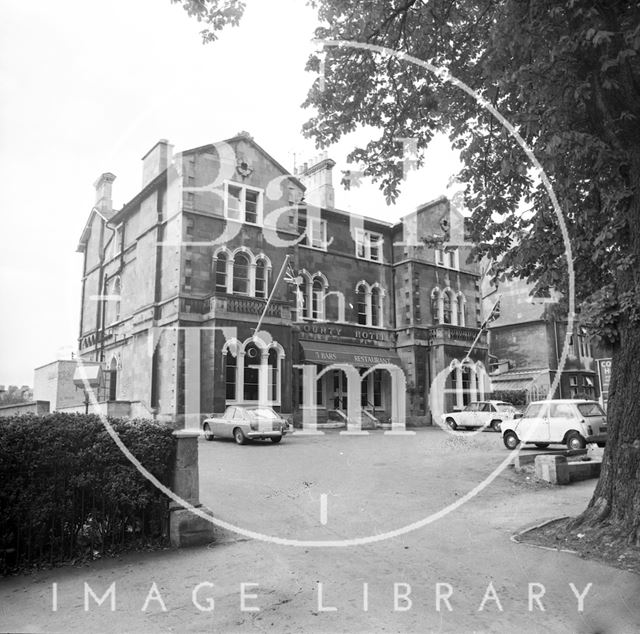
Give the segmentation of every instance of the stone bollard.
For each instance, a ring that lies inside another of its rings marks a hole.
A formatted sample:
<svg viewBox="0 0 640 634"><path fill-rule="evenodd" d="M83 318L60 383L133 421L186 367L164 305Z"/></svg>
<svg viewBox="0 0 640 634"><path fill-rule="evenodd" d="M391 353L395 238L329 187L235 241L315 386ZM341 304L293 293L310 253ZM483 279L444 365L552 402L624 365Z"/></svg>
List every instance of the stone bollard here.
<svg viewBox="0 0 640 634"><path fill-rule="evenodd" d="M179 430L173 433L177 440L176 461L172 488L174 493L194 507L197 507L208 514L212 514L210 510L200 504L199 499L198 440L201 433L197 430ZM181 547L202 545L214 541L214 525L210 522L171 500L169 527L171 545L175 547Z"/></svg>
<svg viewBox="0 0 640 634"><path fill-rule="evenodd" d="M562 485L569 484L569 469L566 457L557 455L540 455L535 458L535 474L537 478L544 480L553 484L557 484Z"/></svg>

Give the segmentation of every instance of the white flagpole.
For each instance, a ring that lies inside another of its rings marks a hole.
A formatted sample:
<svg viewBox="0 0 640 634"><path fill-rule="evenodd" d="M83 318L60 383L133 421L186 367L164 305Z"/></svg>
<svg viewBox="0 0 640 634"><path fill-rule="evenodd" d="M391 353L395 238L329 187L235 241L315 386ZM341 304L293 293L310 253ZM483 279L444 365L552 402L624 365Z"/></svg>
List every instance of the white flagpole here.
<svg viewBox="0 0 640 634"><path fill-rule="evenodd" d="M273 285L270 293L264 308L257 325L254 330L254 337L259 330L266 313L274 294L277 287L284 273L289 262L290 255L286 254L285 258L279 273Z"/></svg>
<svg viewBox="0 0 640 634"><path fill-rule="evenodd" d="M491 319L493 315L495 310L499 303L501 299L502 295L499 295L498 299L494 304L488 316L485 320L481 325L479 331L476 336L464 359L463 358L463 363L470 360L470 355L475 346L483 332L487 324Z"/></svg>

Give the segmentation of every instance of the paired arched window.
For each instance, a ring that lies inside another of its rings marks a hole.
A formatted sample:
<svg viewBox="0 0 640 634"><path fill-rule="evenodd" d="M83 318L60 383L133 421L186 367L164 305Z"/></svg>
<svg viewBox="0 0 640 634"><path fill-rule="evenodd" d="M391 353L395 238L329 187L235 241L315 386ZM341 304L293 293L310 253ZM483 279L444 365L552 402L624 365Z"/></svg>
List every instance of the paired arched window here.
<svg viewBox="0 0 640 634"><path fill-rule="evenodd" d="M236 340L228 340L222 350L225 372L225 395L227 402L242 403L260 403L272 405L280 405L281 397L281 381L282 361L285 355L282 346L273 340L268 346L260 338L250 338L242 343Z"/></svg>
<svg viewBox="0 0 640 634"><path fill-rule="evenodd" d="M357 323L363 325L382 327L383 323L383 302L385 291L377 282L370 286L366 281L362 280L356 286Z"/></svg>
<svg viewBox="0 0 640 634"><path fill-rule="evenodd" d="M465 308L466 300L462 292L455 293L452 289L448 287L442 290L437 287L431 292L431 299L432 317L434 323L457 325L464 326L466 321L465 314Z"/></svg>
<svg viewBox="0 0 640 634"><path fill-rule="evenodd" d="M321 321L325 319L325 312L328 283L327 279L322 273L318 272L312 275L303 269L300 273L301 282L296 286L296 311L298 320L305 319Z"/></svg>
<svg viewBox="0 0 640 634"><path fill-rule="evenodd" d="M222 247L215 252L213 259L213 267L216 292L264 298L268 297L269 276L271 269L271 263L268 257L263 254L254 255L248 248L240 247L231 253L226 247Z"/></svg>

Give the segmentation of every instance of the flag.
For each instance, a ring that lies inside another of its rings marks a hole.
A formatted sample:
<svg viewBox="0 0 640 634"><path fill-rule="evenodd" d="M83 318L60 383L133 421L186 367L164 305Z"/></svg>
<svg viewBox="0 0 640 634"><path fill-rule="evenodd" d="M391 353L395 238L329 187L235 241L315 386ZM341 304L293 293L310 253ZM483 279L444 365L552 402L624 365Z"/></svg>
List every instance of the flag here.
<svg viewBox="0 0 640 634"><path fill-rule="evenodd" d="M498 299L498 300L494 305L486 321L486 323L493 321L499 318L501 313L500 299Z"/></svg>

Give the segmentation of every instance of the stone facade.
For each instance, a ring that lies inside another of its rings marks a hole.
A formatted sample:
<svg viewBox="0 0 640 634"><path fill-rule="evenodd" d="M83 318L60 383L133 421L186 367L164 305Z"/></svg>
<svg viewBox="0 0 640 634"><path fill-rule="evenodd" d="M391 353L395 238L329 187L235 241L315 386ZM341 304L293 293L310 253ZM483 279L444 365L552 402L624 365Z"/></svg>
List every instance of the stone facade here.
<svg viewBox="0 0 640 634"><path fill-rule="evenodd" d="M77 247L84 255L79 346L81 359L103 363L107 400L137 402L137 409L181 425L193 414L220 412L230 403L266 402L287 415L301 409L301 365L315 363L320 371L336 358L349 359L364 374L380 361L402 366L407 380L408 414L430 421L431 387L436 376L445 373L447 406L462 404L485 390L480 369L488 357L485 337L479 337L467 362L465 358L478 333L481 316L478 266L467 262L469 246L451 240L462 220L444 198L424 205L395 224L343 212L333 206L332 161L323 156L318 163L291 175L247 134L243 133L223 142L196 148L172 157L169 143L161 141L143 158L143 189L118 211L111 207L112 174L107 173L97 181L97 199ZM370 372L363 381L361 406L381 419L391 412L390 374L380 369ZM322 417L346 408L343 376L338 369L325 374L319 382L314 405ZM255 330L269 296L269 306L256 337ZM443 239L453 243L448 252L441 248Z"/></svg>
<svg viewBox="0 0 640 634"><path fill-rule="evenodd" d="M487 279L483 285L485 314L489 314L495 302L500 297L500 316L488 324L490 351L494 364L491 378L492 389L503 392L526 390L528 401L547 398L556 376L560 373L558 384L552 398L598 398L600 394L597 372L597 360L612 356L609 347L590 335L578 322L574 323L567 350L567 358L562 366L560 362L567 335L568 322L563 318L555 297L537 299L530 297L531 285L522 280L515 279L500 284L497 288L490 285Z"/></svg>

